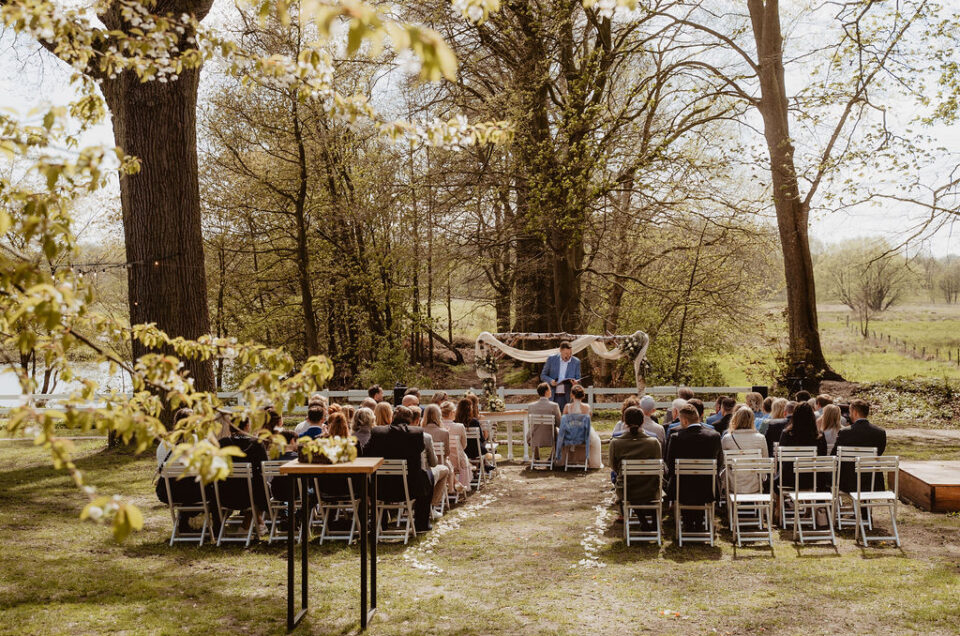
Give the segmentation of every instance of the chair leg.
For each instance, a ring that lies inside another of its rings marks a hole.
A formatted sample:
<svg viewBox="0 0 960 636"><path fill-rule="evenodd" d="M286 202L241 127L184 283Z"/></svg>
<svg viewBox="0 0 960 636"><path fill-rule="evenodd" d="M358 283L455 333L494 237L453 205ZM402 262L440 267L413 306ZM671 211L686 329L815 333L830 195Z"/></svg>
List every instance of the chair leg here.
<svg viewBox="0 0 960 636"><path fill-rule="evenodd" d="M828 521L830 530L831 541L832 545L836 546L836 536L834 527L833 510L833 503L831 502L830 506L826 506L827 510L826 511L828 517Z"/></svg>
<svg viewBox="0 0 960 636"><path fill-rule="evenodd" d="M856 502L854 503L855 523L855 542L859 542L861 534L865 535L864 536L864 545L867 545L866 537L861 524L861 512L860 505Z"/></svg>

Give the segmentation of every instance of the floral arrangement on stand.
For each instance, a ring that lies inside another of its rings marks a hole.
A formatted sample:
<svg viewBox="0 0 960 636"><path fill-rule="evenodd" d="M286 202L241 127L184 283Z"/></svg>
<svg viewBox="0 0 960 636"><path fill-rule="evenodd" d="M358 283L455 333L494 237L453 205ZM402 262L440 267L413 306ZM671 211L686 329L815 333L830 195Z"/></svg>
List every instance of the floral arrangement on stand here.
<svg viewBox="0 0 960 636"><path fill-rule="evenodd" d="M320 464L333 464L351 462L357 458L357 439L353 436L343 437L335 436L331 438L321 438L313 439L306 437L300 438L298 448L298 458L301 463Z"/></svg>
<svg viewBox="0 0 960 636"><path fill-rule="evenodd" d="M485 348L481 356L476 359L475 364L478 371L480 371L489 376L496 376L498 369L498 364L491 349Z"/></svg>
<svg viewBox="0 0 960 636"><path fill-rule="evenodd" d="M496 377L491 377L482 379L482 390L483 388L482 402L486 411L491 412L500 412L505 410L505 404L503 399L496 393Z"/></svg>

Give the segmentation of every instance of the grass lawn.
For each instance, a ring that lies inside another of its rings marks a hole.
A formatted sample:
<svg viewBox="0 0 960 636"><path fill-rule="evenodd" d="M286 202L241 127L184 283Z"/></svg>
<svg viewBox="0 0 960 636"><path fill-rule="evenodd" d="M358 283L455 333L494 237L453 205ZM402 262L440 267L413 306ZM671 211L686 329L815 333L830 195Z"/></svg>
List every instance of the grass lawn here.
<svg viewBox="0 0 960 636"><path fill-rule="evenodd" d="M733 547L726 531L716 547L639 546L626 548L611 508L606 472L529 474L513 464L495 481L436 524L436 529L409 546L380 546L380 612L371 627L370 634L521 634L732 633L956 633L960 614L960 517L927 514L903 505L900 517L904 547L858 548L847 531L837 547L795 547L784 532L773 549ZM153 460L103 450L101 442L81 442L79 464L101 491L131 493L145 512L146 529L119 546L104 528L76 520L83 501L66 476L49 468L41 451L25 443L3 443L0 451L0 633L207 633L228 630L240 633L283 633L285 610L285 552L282 545L220 548L168 547L169 515L152 495ZM355 633L358 602L357 548L337 544L312 547L311 612L299 633Z"/></svg>

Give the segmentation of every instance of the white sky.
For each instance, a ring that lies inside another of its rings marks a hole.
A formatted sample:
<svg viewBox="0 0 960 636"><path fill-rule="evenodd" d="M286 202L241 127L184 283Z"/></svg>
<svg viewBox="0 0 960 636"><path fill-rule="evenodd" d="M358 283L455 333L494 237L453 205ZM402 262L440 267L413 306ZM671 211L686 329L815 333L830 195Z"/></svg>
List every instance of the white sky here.
<svg viewBox="0 0 960 636"><path fill-rule="evenodd" d="M24 40L16 41L11 30L0 33L0 108L17 112L22 116L35 108L42 108L52 104L66 104L75 94L68 82L69 74L65 66L37 46ZM813 238L827 244L859 237L884 237L892 241L904 238L904 229L915 225L922 218L920 210L911 210L905 206L884 205L880 206L863 206L839 212L819 213L812 218L810 230ZM946 223L937 231L925 239L925 246L935 255L960 254L960 223ZM960 153L960 126L941 126L928 131L936 140L952 152ZM112 132L108 124L103 124L88 133L82 141L91 144L113 144ZM211 19L222 19L229 7L223 0L218 0L216 14ZM801 132L795 129L798 148L805 143ZM873 175L864 178L891 181L889 176ZM803 80L787 76L787 82ZM941 175L929 174L931 179Z"/></svg>

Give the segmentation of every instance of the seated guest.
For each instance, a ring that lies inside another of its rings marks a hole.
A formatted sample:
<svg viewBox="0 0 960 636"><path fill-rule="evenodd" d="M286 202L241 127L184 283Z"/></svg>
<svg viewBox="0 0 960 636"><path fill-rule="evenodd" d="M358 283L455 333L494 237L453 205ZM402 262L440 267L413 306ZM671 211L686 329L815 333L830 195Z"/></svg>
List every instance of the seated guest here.
<svg viewBox="0 0 960 636"><path fill-rule="evenodd" d="M736 399L729 397L724 397L719 401L720 405L719 415L722 417L711 422L715 430L722 435L726 432L733 414L734 409L736 406Z"/></svg>
<svg viewBox="0 0 960 636"><path fill-rule="evenodd" d="M414 417L409 430L419 429L423 431L424 443L423 468L432 472L433 496L431 502L434 506L440 505L448 492L453 492L452 479L452 468L440 462L435 449L433 436L419 425L421 418L419 407L411 407ZM441 514L432 509L431 514L433 519L439 518Z"/></svg>
<svg viewBox="0 0 960 636"><path fill-rule="evenodd" d="M765 420L769 418L771 414L772 406L774 399L771 395L763 399L762 406L763 415L761 421ZM759 425L758 426L758 431L762 432Z"/></svg>
<svg viewBox="0 0 960 636"><path fill-rule="evenodd" d="M342 411L338 411L331 414L328 419L326 431L323 436L328 438L339 437L344 438L349 437L350 433L347 417Z"/></svg>
<svg viewBox="0 0 960 636"><path fill-rule="evenodd" d="M293 431L297 437L305 436L305 431L312 428L321 428L321 433L307 435L311 437L319 437L322 433L322 429L327 413L326 404L318 401L313 401L308 407L307 418L296 426Z"/></svg>
<svg viewBox="0 0 960 636"><path fill-rule="evenodd" d="M771 409L771 416L762 422L760 432L766 436L768 447L768 455L773 457L773 443L778 443L784 429L789 422L789 416L786 411L789 403L785 398L776 398L773 402Z"/></svg>
<svg viewBox="0 0 960 636"><path fill-rule="evenodd" d="M621 405L621 416L614 428L611 437L614 438L620 437L627 429L624 420L624 414L627 409L631 407L639 407L639 398L635 395L630 395L625 399Z"/></svg>
<svg viewBox="0 0 960 636"><path fill-rule="evenodd" d="M677 398L688 401L694 399L695 395L693 390L688 387L679 387L677 393Z"/></svg>
<svg viewBox="0 0 960 636"><path fill-rule="evenodd" d="M356 411L355 407L348 404L343 406L341 411L346 418L348 423L352 422Z"/></svg>
<svg viewBox="0 0 960 636"><path fill-rule="evenodd" d="M812 446L817 448L816 455L827 455L826 441L817 429L813 409L806 401L798 404L780 438L780 447ZM781 489L791 489L794 484L794 473L793 462L784 462L780 479ZM804 475L799 486L804 489L809 489L813 487L812 475ZM825 485L822 479L818 479L820 487Z"/></svg>
<svg viewBox="0 0 960 636"><path fill-rule="evenodd" d="M375 426L389 426L393 420L393 407L387 402L379 402L374 410L375 418Z"/></svg>
<svg viewBox="0 0 960 636"><path fill-rule="evenodd" d="M218 440L221 448L229 446L237 447L244 453L244 457L234 458L234 463L250 463L253 468L253 500L256 510L256 522L261 536L265 531L262 518L267 506L266 497L261 468L262 462L268 460L267 451L259 439L249 434L250 422L244 419L237 427L226 427L222 434L229 432L229 435ZM221 507L231 510L244 511L244 526L248 526L253 517L250 510L250 494L246 480L237 478L228 478L219 485Z"/></svg>
<svg viewBox="0 0 960 636"><path fill-rule="evenodd" d="M193 478L177 479L171 478L169 482L172 499L172 503L183 505L199 504L203 499L202 486ZM156 483L155 493L159 501L170 504L165 481L160 476L165 465L171 461L171 466L184 463L183 458L172 459L175 447L164 440L159 443L156 455L157 460ZM175 429L178 423L194 414L193 409L182 407L175 412L173 423ZM193 532L189 525L190 516L183 514L180 519L179 528L181 532ZM210 509L215 508L213 489L212 485L206 488L207 501L212 503Z"/></svg>
<svg viewBox="0 0 960 636"><path fill-rule="evenodd" d="M552 401L550 385L546 382L542 382L537 386L538 400L527 405L528 413L532 414L553 416L554 420L554 428L552 436L550 430L544 426L539 426L528 431L527 440L528 445L532 448L535 460L540 458L540 448L547 447L553 448L553 444L561 419L561 414L558 404Z"/></svg>
<svg viewBox="0 0 960 636"><path fill-rule="evenodd" d="M425 451L423 430L419 428L410 428L409 423L413 418L413 413L407 408L402 406L395 409L394 418L389 426L377 426L372 429L370 439L364 450L364 456L406 460L407 470L407 480L410 497L414 498L414 510L416 532L425 532L431 529L431 501L433 497L433 472L422 468L422 456ZM379 489L378 496L387 501L403 500L403 485L398 480L384 479Z"/></svg>
<svg viewBox="0 0 960 636"><path fill-rule="evenodd" d="M722 407L724 396L719 396L716 400L714 408L714 414L706 418L705 423L709 425L714 426L723 416Z"/></svg>
<svg viewBox="0 0 960 636"><path fill-rule="evenodd" d="M308 408L308 412L306 422L310 423L310 426L298 431L301 427L300 424L294 432L299 437L307 437L315 439L323 436L325 431L323 424L325 417L325 412L323 406L317 405L313 405Z"/></svg>
<svg viewBox="0 0 960 636"><path fill-rule="evenodd" d="M833 450L836 444L837 435L841 428L841 413L839 407L831 403L824 405L821 415L817 421L818 428L826 441L828 454L833 454Z"/></svg>
<svg viewBox="0 0 960 636"><path fill-rule="evenodd" d="M467 456L471 459L478 459L481 454L481 449L484 448L485 438L479 420L473 414L474 408L469 396L464 396L458 403L455 417L455 421L463 425L465 429L474 428L480 429L480 448L477 448L476 443L468 443L466 449Z"/></svg>
<svg viewBox="0 0 960 636"><path fill-rule="evenodd" d="M721 437L716 431L701 424L697 410L691 405L687 404L679 409L681 426L672 433L668 442L667 467L669 482L667 493L668 499L673 498L676 490L675 460L680 459L715 459L720 466L721 460ZM715 501L714 479L708 476L687 476L680 481L680 504L698 505ZM700 531L703 527L706 520L695 511L684 511L683 523L693 531Z"/></svg>
<svg viewBox="0 0 960 636"><path fill-rule="evenodd" d="M763 398L761 394L757 392L748 392L745 397L745 404L754 412L754 421L755 429L759 429L759 423L765 416L762 406L763 404Z"/></svg>
<svg viewBox="0 0 960 636"><path fill-rule="evenodd" d="M352 434L357 438L357 443L358 455L362 449L369 442L371 431L375 420L374 411L366 407L362 407L355 413L352 425Z"/></svg>
<svg viewBox="0 0 960 636"><path fill-rule="evenodd" d="M451 456L450 432L442 427L442 414L441 407L436 404L430 404L425 408L423 419L423 429L425 433L430 435L434 442L440 443L444 451L445 458L444 463L448 468L451 478L447 480L448 493L453 494L458 490L459 482L455 479L456 473L456 467Z"/></svg>
<svg viewBox="0 0 960 636"><path fill-rule="evenodd" d="M688 404L692 405L697 409L699 418L702 423L704 418L705 407L701 399L693 398L688 400Z"/></svg>
<svg viewBox="0 0 960 636"><path fill-rule="evenodd" d="M372 412L376 407L378 403L373 399L368 397L363 400L360 405L360 408L368 408Z"/></svg>
<svg viewBox="0 0 960 636"><path fill-rule="evenodd" d="M465 491L469 491L472 478L473 467L466 453L466 433L463 425L454 421L454 415L456 411L456 407L452 401L446 401L441 406L441 427L451 435L456 435L459 444L456 448L451 444L448 451L448 455L453 461L457 479Z"/></svg>
<svg viewBox="0 0 960 636"><path fill-rule="evenodd" d="M448 397L446 393L442 391L438 391L434 393L431 399L431 404L434 404L438 406L444 402L447 401Z"/></svg>
<svg viewBox="0 0 960 636"><path fill-rule="evenodd" d="M816 417L820 417L825 406L833 404L833 398L829 394L820 394L816 397L815 402L816 403L815 412Z"/></svg>
<svg viewBox="0 0 960 636"><path fill-rule="evenodd" d="M875 447L878 455L883 455L886 445L886 433L884 429L871 423L867 419L870 409L869 404L860 398L850 401L849 409L850 417L853 422L849 427L843 428L837 433L836 443L833 450L833 454L837 455L837 448L843 446ZM839 489L844 492L856 492L857 482L854 463L849 462L843 462L840 468L839 481ZM865 474L862 487L869 488L868 478ZM883 483L878 486L883 488Z"/></svg>
<svg viewBox="0 0 960 636"><path fill-rule="evenodd" d="M375 384L368 389L368 398L373 400L375 404L381 402L383 399L383 391L379 384Z"/></svg>
<svg viewBox="0 0 960 636"><path fill-rule="evenodd" d="M612 479L615 484L618 502L623 500L623 479L620 473L623 459L660 459L662 455L661 445L651 436L641 430L646 416L638 407L628 407L623 416L626 422L626 432L620 437L611 441L609 451L609 466L612 471ZM651 476L636 476L629 479L628 501L637 504L643 504L655 501L661 496L658 486L660 480ZM641 522L647 522L642 517Z"/></svg>
<svg viewBox="0 0 960 636"><path fill-rule="evenodd" d="M401 402L402 406L408 407L417 406L419 405L419 396L411 394L407 394L403 396Z"/></svg>
<svg viewBox="0 0 960 636"><path fill-rule="evenodd" d="M685 400L678 398L671 403L671 407L668 409L666 418L669 422L667 426L665 427L667 436L669 437L670 433L678 429L681 425L679 414L680 409L689 403Z"/></svg>
<svg viewBox="0 0 960 636"><path fill-rule="evenodd" d="M768 450L765 437L758 432L754 425L755 412L748 406L741 406L734 414L730 422L729 430L721 437L721 446L723 450L759 450L762 457L769 457ZM733 484L734 492L738 494L747 494L760 493L762 486L761 481L757 475L738 474ZM723 478L720 483L724 483Z"/></svg>
<svg viewBox="0 0 960 636"><path fill-rule="evenodd" d="M799 404L799 403L809 401L812 395L806 390L801 390L796 393L794 397L794 401Z"/></svg>
<svg viewBox="0 0 960 636"><path fill-rule="evenodd" d="M658 441L661 447L661 454L665 447L666 443L666 434L663 426L655 422L651 417L656 409L656 401L651 395L646 395L639 400L639 408L643 414L644 418L642 426L642 432L653 437Z"/></svg>
<svg viewBox="0 0 960 636"><path fill-rule="evenodd" d="M263 411L267 414L267 421L264 423L263 428L271 433L281 433L284 429L284 424L282 418L273 406L266 406Z"/></svg>
<svg viewBox="0 0 960 636"><path fill-rule="evenodd" d="M347 485L347 476L326 474L317 476L317 483L320 487L321 497L327 500L331 499L348 498L350 492ZM337 437L346 438L350 436L349 424L344 412L340 410L331 413L328 417L326 431L322 437L331 438ZM354 496L358 496L360 485L358 481L354 479Z"/></svg>

